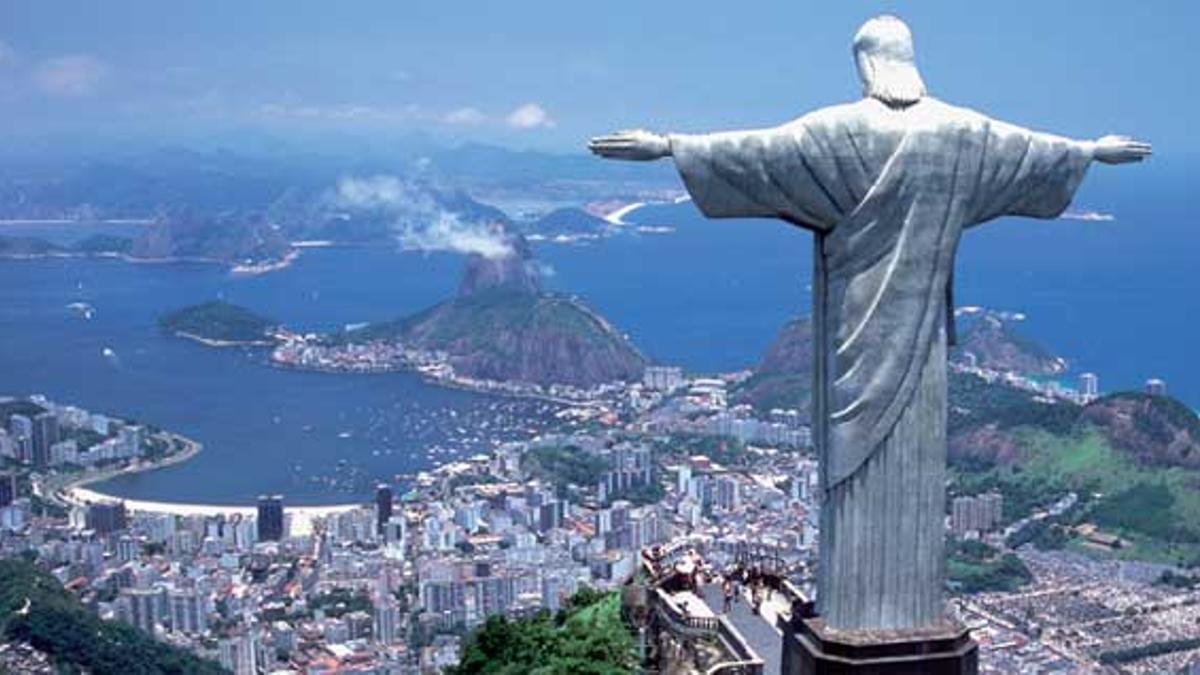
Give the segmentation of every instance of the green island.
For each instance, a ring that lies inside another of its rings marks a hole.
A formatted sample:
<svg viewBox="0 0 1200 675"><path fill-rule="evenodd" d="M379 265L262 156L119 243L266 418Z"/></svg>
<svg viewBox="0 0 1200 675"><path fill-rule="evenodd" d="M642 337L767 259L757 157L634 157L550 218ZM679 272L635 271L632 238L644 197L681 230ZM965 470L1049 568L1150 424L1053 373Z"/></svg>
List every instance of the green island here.
<svg viewBox="0 0 1200 675"><path fill-rule="evenodd" d="M221 300L215 300L182 308L159 317L159 326L164 332L190 338L213 346L234 345L266 345L274 343L268 332L279 323L257 314L247 308Z"/></svg>
<svg viewBox="0 0 1200 675"><path fill-rule="evenodd" d="M621 615L620 598L616 592L604 593L583 589L570 598L563 609L553 614L543 611L530 618L510 620L502 615L493 615L473 633L466 645L459 665L446 671L451 675L470 675L484 673L498 675L546 675L563 673L603 675L615 675L635 672L637 659L633 638Z"/></svg>
<svg viewBox="0 0 1200 675"><path fill-rule="evenodd" d="M130 624L104 620L64 589L58 580L22 557L0 559L0 617L0 634L5 642L26 643L49 656L60 673L123 673L214 674L226 672L215 663L201 658L188 651L156 640L150 635Z"/></svg>

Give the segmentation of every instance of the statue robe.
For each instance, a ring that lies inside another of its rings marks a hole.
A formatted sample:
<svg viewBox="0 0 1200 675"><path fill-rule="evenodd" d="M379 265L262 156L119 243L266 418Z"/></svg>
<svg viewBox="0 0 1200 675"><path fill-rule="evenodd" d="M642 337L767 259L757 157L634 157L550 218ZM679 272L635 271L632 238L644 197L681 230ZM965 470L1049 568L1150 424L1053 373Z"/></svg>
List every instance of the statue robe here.
<svg viewBox="0 0 1200 675"><path fill-rule="evenodd" d="M822 467L823 489L818 608L830 627L843 629L914 628L934 624L942 617L946 398L946 336L954 316L948 299L956 249L963 229L1005 214L1054 218L1066 208L1092 157L1084 144L1066 138L1033 132L927 97L906 108L892 108L874 99L822 109L773 129L670 136L672 154L694 202L708 217L768 217L781 219L815 232L813 297L814 353L813 432Z"/></svg>

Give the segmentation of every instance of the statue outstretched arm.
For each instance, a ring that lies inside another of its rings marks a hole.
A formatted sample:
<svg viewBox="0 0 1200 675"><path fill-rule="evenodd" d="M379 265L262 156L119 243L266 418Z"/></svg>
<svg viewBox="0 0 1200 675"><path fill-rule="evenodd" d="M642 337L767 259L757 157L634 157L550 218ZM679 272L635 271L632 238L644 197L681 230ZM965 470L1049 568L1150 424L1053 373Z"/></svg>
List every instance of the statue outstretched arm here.
<svg viewBox="0 0 1200 675"><path fill-rule="evenodd" d="M1021 216L1047 219L1058 217L1069 205L1088 167L1094 161L1108 164L1139 163L1151 154L1151 145L1125 136L1108 135L1096 140L1079 140L1053 134L1033 131L1000 121L990 120L987 126L986 149L984 163L980 168L980 180L976 182L973 207L966 221L968 228L1001 216Z"/></svg>
<svg viewBox="0 0 1200 675"><path fill-rule="evenodd" d="M639 129L637 130L623 130L607 135L592 138L587 145L590 151L603 158L637 161L649 161L671 156L670 141L666 135Z"/></svg>
<svg viewBox="0 0 1200 675"><path fill-rule="evenodd" d="M1145 142L1137 141L1127 136L1113 135L1108 135L1094 141L1085 141L1093 159L1108 164L1119 164L1143 161L1147 157L1152 154L1151 145Z"/></svg>
<svg viewBox="0 0 1200 675"><path fill-rule="evenodd" d="M778 218L807 229L825 231L839 220L846 204L850 204L848 189L838 183L842 167L836 166L837 156L826 162L809 162L805 156L820 157L820 148L805 146L805 124L798 120L778 127L699 134L660 134L643 130L622 131L591 139L588 146L593 153L604 158L641 161L672 157L696 206L708 217ZM836 202L830 190L842 196L843 204Z"/></svg>

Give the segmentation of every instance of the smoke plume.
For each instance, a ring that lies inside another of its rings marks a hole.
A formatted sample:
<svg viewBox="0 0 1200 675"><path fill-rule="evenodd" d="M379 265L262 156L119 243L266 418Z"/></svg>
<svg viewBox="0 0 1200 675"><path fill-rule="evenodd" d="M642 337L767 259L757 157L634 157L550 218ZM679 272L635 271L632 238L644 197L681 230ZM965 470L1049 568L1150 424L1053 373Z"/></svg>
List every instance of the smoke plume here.
<svg viewBox="0 0 1200 675"><path fill-rule="evenodd" d="M333 202L339 207L389 219L399 243L404 249L427 251L446 251L480 255L490 260L510 256L515 253L501 223L468 222L457 214L440 206L432 193L394 176L379 175L368 177L347 177L339 180Z"/></svg>

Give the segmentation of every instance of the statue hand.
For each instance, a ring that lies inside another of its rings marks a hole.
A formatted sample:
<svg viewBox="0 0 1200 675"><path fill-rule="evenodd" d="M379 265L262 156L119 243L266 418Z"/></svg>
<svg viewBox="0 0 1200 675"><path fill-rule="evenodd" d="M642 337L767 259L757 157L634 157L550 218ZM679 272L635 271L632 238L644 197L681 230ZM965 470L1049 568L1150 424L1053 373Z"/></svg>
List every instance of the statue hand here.
<svg viewBox="0 0 1200 675"><path fill-rule="evenodd" d="M1149 143L1136 141L1127 136L1109 135L1101 138L1094 142L1093 153L1094 159L1109 164L1117 164L1141 161L1151 155L1151 147Z"/></svg>
<svg viewBox="0 0 1200 675"><path fill-rule="evenodd" d="M667 136L644 130L625 130L608 135L592 138L587 147L595 154L605 158L640 161L654 160L671 155L670 143Z"/></svg>

